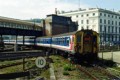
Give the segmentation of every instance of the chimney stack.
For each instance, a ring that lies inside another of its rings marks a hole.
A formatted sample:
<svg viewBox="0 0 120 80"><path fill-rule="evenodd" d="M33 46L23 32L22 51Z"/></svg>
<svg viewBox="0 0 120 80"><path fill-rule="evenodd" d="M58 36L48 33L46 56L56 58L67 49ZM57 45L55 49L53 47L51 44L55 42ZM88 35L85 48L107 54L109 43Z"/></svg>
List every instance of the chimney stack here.
<svg viewBox="0 0 120 80"><path fill-rule="evenodd" d="M57 8L55 8L55 13L57 16Z"/></svg>

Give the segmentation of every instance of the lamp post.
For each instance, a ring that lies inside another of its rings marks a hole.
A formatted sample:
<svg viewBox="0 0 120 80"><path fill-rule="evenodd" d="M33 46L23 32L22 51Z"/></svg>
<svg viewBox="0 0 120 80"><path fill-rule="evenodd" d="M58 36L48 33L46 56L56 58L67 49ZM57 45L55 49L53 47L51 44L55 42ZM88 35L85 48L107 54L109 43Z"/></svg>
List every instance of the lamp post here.
<svg viewBox="0 0 120 80"><path fill-rule="evenodd" d="M102 45L103 49L102 47L102 63L103 61L103 56L104 44L104 30L102 33L103 38Z"/></svg>
<svg viewBox="0 0 120 80"><path fill-rule="evenodd" d="M105 48L105 32L103 30L103 41L102 43L103 47L103 51Z"/></svg>

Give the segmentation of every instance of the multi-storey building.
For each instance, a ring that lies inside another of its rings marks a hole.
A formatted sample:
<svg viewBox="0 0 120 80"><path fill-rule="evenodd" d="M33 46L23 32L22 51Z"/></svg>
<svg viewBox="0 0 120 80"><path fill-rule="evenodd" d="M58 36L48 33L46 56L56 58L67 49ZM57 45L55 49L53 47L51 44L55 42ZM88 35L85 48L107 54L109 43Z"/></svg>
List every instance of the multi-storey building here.
<svg viewBox="0 0 120 80"><path fill-rule="evenodd" d="M47 15L47 17L45 18L46 19L41 22L42 26L41 24L42 28L43 26L44 36L50 36L60 34L71 32L75 31L79 28L77 28L78 25L74 22L72 22L71 17L59 16L55 14L50 14L52 15Z"/></svg>
<svg viewBox="0 0 120 80"><path fill-rule="evenodd" d="M80 30L82 28L86 29L86 28L95 30L96 31L100 34L100 42L107 42L112 43L110 42L115 43L120 43L120 13L118 12L116 12L108 10L97 8L91 8L87 9L82 9L74 11L60 13L59 15L62 15L72 17L72 20L78 22L78 30Z"/></svg>

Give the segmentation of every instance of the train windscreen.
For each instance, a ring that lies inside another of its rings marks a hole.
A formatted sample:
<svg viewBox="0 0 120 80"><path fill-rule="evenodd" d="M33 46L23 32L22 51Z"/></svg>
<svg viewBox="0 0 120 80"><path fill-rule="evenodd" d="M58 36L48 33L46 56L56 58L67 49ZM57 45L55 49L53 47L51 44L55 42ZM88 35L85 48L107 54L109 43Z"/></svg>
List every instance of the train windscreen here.
<svg viewBox="0 0 120 80"><path fill-rule="evenodd" d="M81 42L81 36L79 35L77 35L77 42Z"/></svg>
<svg viewBox="0 0 120 80"><path fill-rule="evenodd" d="M87 36L84 36L84 43L90 43L92 39L93 38L89 35L85 35Z"/></svg>
<svg viewBox="0 0 120 80"><path fill-rule="evenodd" d="M83 43L84 47L83 45L84 49L84 52L89 53L87 52L92 52L92 36L89 34L85 34L83 38Z"/></svg>

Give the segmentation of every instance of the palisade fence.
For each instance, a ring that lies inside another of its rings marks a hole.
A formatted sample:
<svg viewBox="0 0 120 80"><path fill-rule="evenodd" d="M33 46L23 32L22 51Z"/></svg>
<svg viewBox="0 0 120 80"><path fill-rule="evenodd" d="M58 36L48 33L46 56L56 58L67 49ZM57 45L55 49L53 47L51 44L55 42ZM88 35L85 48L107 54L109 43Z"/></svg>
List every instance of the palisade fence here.
<svg viewBox="0 0 120 80"><path fill-rule="evenodd" d="M120 45L111 45L113 46L107 45L100 45L99 48L99 52L107 52L116 51L120 51Z"/></svg>

